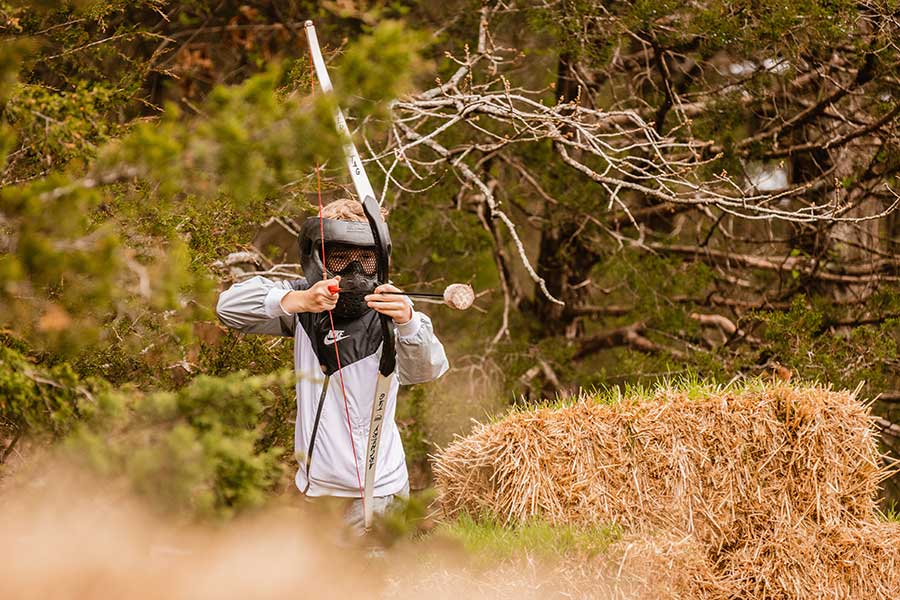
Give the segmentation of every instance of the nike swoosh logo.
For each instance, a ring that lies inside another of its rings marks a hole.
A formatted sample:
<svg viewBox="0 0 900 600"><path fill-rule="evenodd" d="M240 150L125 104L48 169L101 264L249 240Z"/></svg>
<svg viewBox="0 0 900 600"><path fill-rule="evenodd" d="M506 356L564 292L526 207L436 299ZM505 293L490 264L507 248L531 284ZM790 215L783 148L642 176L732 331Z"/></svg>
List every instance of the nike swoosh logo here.
<svg viewBox="0 0 900 600"><path fill-rule="evenodd" d="M332 345L336 342L347 339L351 336L345 335L343 330L337 330L333 332L331 330L327 333L323 341L325 345ZM335 339L335 335L337 336Z"/></svg>

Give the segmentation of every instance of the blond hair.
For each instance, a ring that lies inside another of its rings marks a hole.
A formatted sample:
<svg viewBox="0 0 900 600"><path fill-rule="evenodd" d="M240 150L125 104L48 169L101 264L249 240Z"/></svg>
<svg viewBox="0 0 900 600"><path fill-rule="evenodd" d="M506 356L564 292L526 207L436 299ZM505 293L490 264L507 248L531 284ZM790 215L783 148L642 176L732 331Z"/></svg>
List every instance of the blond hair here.
<svg viewBox="0 0 900 600"><path fill-rule="evenodd" d="M331 219L355 222L364 222L367 220L361 203L355 200L344 198L330 202L322 208L322 217ZM388 213L387 209L383 208L380 209L382 218L386 220Z"/></svg>

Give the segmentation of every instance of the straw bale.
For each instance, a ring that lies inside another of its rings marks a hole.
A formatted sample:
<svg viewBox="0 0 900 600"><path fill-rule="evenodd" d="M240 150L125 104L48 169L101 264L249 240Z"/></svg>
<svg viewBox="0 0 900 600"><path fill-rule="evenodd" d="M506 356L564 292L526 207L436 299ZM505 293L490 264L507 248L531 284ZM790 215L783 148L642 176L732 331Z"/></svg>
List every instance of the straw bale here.
<svg viewBox="0 0 900 600"><path fill-rule="evenodd" d="M875 495L884 472L866 408L847 394L819 388L794 389L782 386L694 399L680 390L661 390L651 399L599 405L586 396L572 406L514 413L502 421L478 427L471 435L455 441L436 457L435 474L443 510L448 517L462 510L474 515L490 513L509 525L539 516L555 523L596 524L615 522L628 527L671 525L688 532L711 527L715 533L741 529L779 513L794 519L808 518L827 526L865 518L875 510Z"/></svg>
<svg viewBox="0 0 900 600"><path fill-rule="evenodd" d="M537 517L559 524L591 525L616 523L643 542L637 565L659 565L667 584L654 583L658 590L675 590L673 598L891 598L900 596L900 526L879 520L876 499L880 483L888 473L880 456L869 410L851 394L814 386L799 388L781 384L705 392L663 388L652 397L623 399L606 405L586 396L570 406L515 413L500 421L478 427L472 434L451 444L437 457L435 469L440 506L445 518L464 511L476 517L485 515L511 526ZM673 545L672 539L689 540L689 544ZM683 547L694 548L687 554L674 552ZM653 597L670 597L659 591Z"/></svg>
<svg viewBox="0 0 900 600"><path fill-rule="evenodd" d="M728 600L734 597L735 588L726 576L717 572L704 547L691 536L680 535L670 532L653 536L630 535L613 546L605 556L599 558L598 582L607 597L634 600L687 600L695 598L706 600Z"/></svg>
<svg viewBox="0 0 900 600"><path fill-rule="evenodd" d="M895 599L900 591L900 527L897 523L872 522L859 527L804 525L785 530L757 531L755 537L745 539L730 548L699 544L694 536L667 532L656 535L630 535L613 546L598 567L603 589L609 590L605 596L638 600L723 600L737 598L787 599L794 600L814 598L869 599Z"/></svg>
<svg viewBox="0 0 900 600"><path fill-rule="evenodd" d="M817 598L890 599L900 597L900 524L873 520L869 523L852 526L821 526L806 522L786 529L758 532L755 537L745 539L742 543L717 555L720 571L741 590L743 597L782 599Z"/></svg>

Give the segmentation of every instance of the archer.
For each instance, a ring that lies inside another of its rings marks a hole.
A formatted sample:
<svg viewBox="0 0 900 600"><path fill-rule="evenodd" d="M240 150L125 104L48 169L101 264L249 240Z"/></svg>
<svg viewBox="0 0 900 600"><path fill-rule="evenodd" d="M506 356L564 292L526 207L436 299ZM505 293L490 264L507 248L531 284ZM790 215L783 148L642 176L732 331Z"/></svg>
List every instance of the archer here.
<svg viewBox="0 0 900 600"><path fill-rule="evenodd" d="M370 527L368 515L384 513L397 498L409 495L409 482L403 447L394 417L399 386L425 382L439 378L450 366L428 316L414 310L411 302L396 286L377 280L378 248L360 202L339 199L321 208L320 215L306 220L299 236L301 262L305 278L288 281L273 281L260 276L233 285L219 296L216 313L224 324L245 333L289 336L294 338L297 411L294 451L300 465L295 478L296 487L307 497L335 496L351 499L344 518L358 534ZM397 378L388 378L379 420L369 418L378 399L379 367L384 363L383 348L395 353ZM371 462L378 465L370 493L364 493L359 466L369 461L369 452L374 452ZM371 446L371 430L377 426L383 443ZM381 320L388 317L394 329L386 335Z"/></svg>

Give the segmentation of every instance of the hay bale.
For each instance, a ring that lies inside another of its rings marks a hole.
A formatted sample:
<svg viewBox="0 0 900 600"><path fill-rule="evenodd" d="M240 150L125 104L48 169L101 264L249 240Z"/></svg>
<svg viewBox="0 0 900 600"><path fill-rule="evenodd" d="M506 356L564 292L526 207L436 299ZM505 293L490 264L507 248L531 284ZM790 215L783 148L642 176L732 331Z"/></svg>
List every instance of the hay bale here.
<svg viewBox="0 0 900 600"><path fill-rule="evenodd" d="M771 518L773 506L789 518L807 518L830 525L866 518L875 510L875 495L884 474L867 410L849 394L818 388L795 389L781 386L693 398L681 390L661 389L651 398L599 404L586 397L571 406L515 413L500 422L480 426L470 435L454 442L438 455L434 469L443 512L449 517L462 510L474 515L490 512L507 525L539 516L555 523L596 524L615 522L628 527L672 525L691 533L708 526L717 532Z"/></svg>
<svg viewBox="0 0 900 600"><path fill-rule="evenodd" d="M827 527L805 524L786 530L760 531L732 546L699 543L694 535L684 536L672 531L651 535L632 534L610 548L608 555L601 558L597 570L601 584L608 591L603 597L639 600L725 600L737 598L784 599L835 598L846 599L885 600L897 598L900 593L900 526L895 523L874 522L858 527Z"/></svg>
<svg viewBox="0 0 900 600"><path fill-rule="evenodd" d="M900 524L879 522L873 518L872 522L850 526L821 526L805 521L792 527L756 532L731 548L725 549L716 556L718 567L724 578L732 581L743 597L791 599L809 598L892 599L900 596Z"/></svg>
<svg viewBox="0 0 900 600"><path fill-rule="evenodd" d="M730 600L735 598L735 587L726 575L718 572L707 554L706 549L691 536L677 535L673 532L652 536L641 536L632 534L611 547L607 555L599 559L598 582L608 598L626 598L630 600L683 600L696 598L706 600Z"/></svg>
<svg viewBox="0 0 900 600"><path fill-rule="evenodd" d="M434 467L441 510L447 518L464 511L474 516L487 514L510 526L537 517L556 523L594 525L613 522L651 541L662 531L666 540L688 538L703 550L692 553L691 568L669 566L687 577L667 587L687 598L749 597L754 598L890 598L900 592L897 570L900 550L900 526L879 522L876 500L880 482L890 473L881 460L868 409L851 394L818 387L795 388L782 384L770 386L755 385L740 391L661 389L650 397L628 398L605 404L586 396L571 406L515 413L496 423L480 426L470 435L454 442L441 452ZM672 551L654 551L642 559L650 565Z"/></svg>

